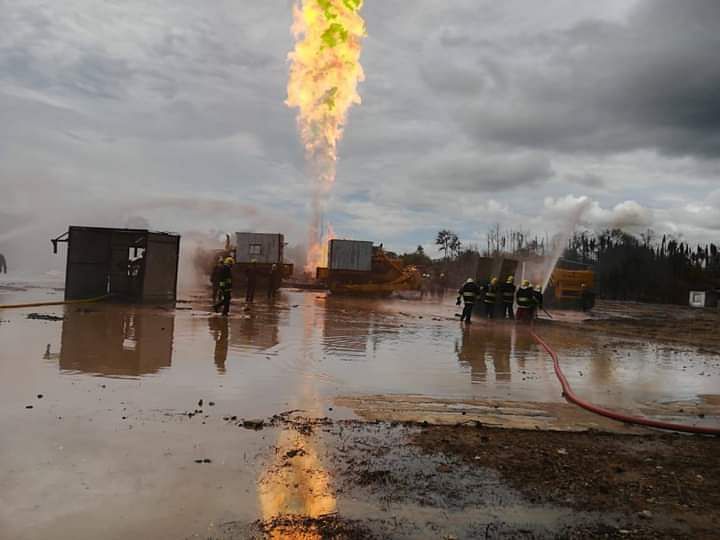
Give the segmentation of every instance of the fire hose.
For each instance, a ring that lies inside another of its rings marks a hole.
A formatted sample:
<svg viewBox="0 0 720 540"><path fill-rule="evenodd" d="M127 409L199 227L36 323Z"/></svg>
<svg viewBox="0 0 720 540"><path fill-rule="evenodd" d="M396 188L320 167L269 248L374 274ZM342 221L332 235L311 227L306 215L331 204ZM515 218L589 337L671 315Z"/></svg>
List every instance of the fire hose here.
<svg viewBox="0 0 720 540"><path fill-rule="evenodd" d="M720 428L714 428L672 423L654 420L642 417L631 416L600 407L582 399L575 394L560 367L557 353L553 350L551 346L546 342L531 328L530 332L535 341L550 355L553 361L555 373L561 384L563 397L568 401L577 405L582 408L599 415L626 423L673 431L701 434L720 436Z"/></svg>
<svg viewBox="0 0 720 540"><path fill-rule="evenodd" d="M72 300L60 301L40 302L20 304L14 304L0 305L0 309L9 309L20 308L37 307L61 305L73 304L90 303L98 302L109 297L109 295L103 295L103 296L87 299Z"/></svg>

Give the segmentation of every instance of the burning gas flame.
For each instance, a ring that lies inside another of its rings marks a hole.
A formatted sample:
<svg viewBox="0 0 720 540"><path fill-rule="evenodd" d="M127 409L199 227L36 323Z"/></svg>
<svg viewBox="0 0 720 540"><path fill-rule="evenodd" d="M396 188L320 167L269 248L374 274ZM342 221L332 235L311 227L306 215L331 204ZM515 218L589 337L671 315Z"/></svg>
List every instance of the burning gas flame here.
<svg viewBox="0 0 720 540"><path fill-rule="evenodd" d="M311 172L316 181L312 204L312 217L309 229L309 247L305 270L311 272L322 263L321 224L327 197L336 177L337 145L342 136L350 107L361 102L356 85L365 78L359 59L361 52L361 42L365 34L365 24L359 13L364 0L296 0L293 10L294 19L292 30L296 43L294 51L289 54L290 66L287 105L298 109L297 124Z"/></svg>
<svg viewBox="0 0 720 540"><path fill-rule="evenodd" d="M317 242L311 244L308 253L308 261L312 261L315 266L312 266L313 269L319 267L328 267L329 247L329 241L335 238L334 230L330 224L328 224L324 235L318 235ZM306 272L311 272L311 268L306 268Z"/></svg>

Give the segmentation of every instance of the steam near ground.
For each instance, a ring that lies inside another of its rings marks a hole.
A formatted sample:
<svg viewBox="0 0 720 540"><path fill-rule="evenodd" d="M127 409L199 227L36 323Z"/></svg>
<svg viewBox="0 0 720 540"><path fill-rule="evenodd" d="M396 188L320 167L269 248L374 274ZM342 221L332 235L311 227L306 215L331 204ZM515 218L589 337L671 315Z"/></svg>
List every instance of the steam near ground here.
<svg viewBox="0 0 720 540"><path fill-rule="evenodd" d="M226 237L224 233L212 233L190 232L182 236L180 254L180 265L178 281L180 293L199 287L207 285L208 281L208 271L215 259L215 251L224 248ZM306 250L304 246L286 246L284 253L285 262L293 263L296 268L301 268L305 260ZM233 233L226 233L231 235L229 239L233 240Z"/></svg>
<svg viewBox="0 0 720 540"><path fill-rule="evenodd" d="M58 254L54 254L50 240L67 231L70 225L122 228L137 228L181 234L179 285L181 290L201 284L202 277L194 260L199 249L211 251L224 247L226 234L233 234L238 231L249 231L282 233L289 244L285 250L286 260L297 265L304 263L305 247L293 243L306 235L304 223L299 226L287 216L268 209L259 210L252 206L235 201L209 199L199 196L193 201L171 196L164 198L153 198L134 204L123 201L102 201L94 205L76 205L69 201L55 208L39 194L37 210L22 216L0 209L0 252L7 258L8 274L0 274L0 281L63 281L66 263L66 244L58 244Z"/></svg>
<svg viewBox="0 0 720 540"><path fill-rule="evenodd" d="M163 203L158 200L133 209L146 211L146 215L139 215L122 203L116 208L107 202L94 208L68 208L61 212L44 211L41 217L21 220L8 213L0 212L0 251L8 260L8 274L0 276L0 280L45 281L63 281L66 261L66 247L61 243L57 255L53 254L50 240L67 230L68 225L140 228L153 230L176 232L182 235L179 283L181 291L203 284L206 278L198 261L203 259L204 253L223 248L226 235L239 231L273 232L285 234L285 261L295 264L296 269L302 268L306 259L306 247L297 241L305 236L305 222L298 223L267 209L263 211L238 203L209 204L200 197L195 207L187 200L178 206L178 199L170 197ZM554 252L550 264L554 265L573 232L579 229L623 228L628 232L638 233L646 229L646 222L638 219L636 208L627 205L607 211L587 197L567 197L546 202L546 212L532 226L533 232L542 235L548 232L554 239ZM398 246L385 242L386 247L394 251L414 250L414 246ZM500 225L528 230L527 224L508 224ZM548 269L544 267L540 273L544 276L550 275ZM179 221L186 224L184 229L177 229ZM478 231L477 236L481 238L485 231Z"/></svg>

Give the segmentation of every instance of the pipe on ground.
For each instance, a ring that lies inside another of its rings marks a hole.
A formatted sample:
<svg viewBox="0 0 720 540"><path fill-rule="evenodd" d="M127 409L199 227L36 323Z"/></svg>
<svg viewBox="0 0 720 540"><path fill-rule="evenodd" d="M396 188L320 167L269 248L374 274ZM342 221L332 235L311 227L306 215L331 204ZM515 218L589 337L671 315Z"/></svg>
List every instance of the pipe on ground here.
<svg viewBox="0 0 720 540"><path fill-rule="evenodd" d="M73 304L90 303L98 302L105 299L109 298L109 295L105 295L99 297L87 299L74 300L58 301L40 302L20 304L14 304L0 305L0 309L9 309L20 308L37 307L61 305Z"/></svg>
<svg viewBox="0 0 720 540"><path fill-rule="evenodd" d="M660 429L682 432L700 434L720 436L720 429L716 428L670 423L641 417L632 416L616 412L597 406L578 397L573 391L560 367L557 353L535 331L532 327L530 331L532 336L541 347L550 355L553 360L555 373L561 384L564 398L568 401L596 414L612 419L627 423L645 426Z"/></svg>

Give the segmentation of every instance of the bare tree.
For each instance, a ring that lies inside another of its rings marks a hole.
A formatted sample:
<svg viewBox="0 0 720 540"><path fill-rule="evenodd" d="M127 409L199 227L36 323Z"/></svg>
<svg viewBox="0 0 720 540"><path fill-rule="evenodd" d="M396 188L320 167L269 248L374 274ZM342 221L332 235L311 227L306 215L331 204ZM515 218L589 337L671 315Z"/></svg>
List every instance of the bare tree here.
<svg viewBox="0 0 720 540"><path fill-rule="evenodd" d="M450 247L453 236L457 237L451 230L444 229L439 231L436 237L435 243L444 254L445 259L447 259L451 248Z"/></svg>
<svg viewBox="0 0 720 540"><path fill-rule="evenodd" d="M449 244L450 253L455 257L459 256L462 247L462 243L456 234L452 233Z"/></svg>

